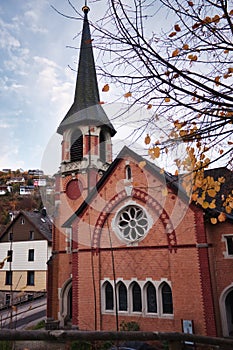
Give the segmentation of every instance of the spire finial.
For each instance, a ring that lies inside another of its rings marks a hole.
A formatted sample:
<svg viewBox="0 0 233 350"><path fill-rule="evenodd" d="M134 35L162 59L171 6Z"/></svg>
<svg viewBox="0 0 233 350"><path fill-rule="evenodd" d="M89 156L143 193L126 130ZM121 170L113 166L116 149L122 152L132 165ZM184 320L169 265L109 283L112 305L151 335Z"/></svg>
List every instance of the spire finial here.
<svg viewBox="0 0 233 350"><path fill-rule="evenodd" d="M82 10L86 15L90 10L90 9L87 5L87 0L85 0L85 4L82 9Z"/></svg>

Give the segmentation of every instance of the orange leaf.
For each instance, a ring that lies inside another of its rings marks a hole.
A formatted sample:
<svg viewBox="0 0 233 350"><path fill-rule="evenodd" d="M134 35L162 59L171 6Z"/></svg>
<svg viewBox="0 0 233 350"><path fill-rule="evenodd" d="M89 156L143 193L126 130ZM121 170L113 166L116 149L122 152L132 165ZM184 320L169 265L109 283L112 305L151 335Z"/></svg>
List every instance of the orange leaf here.
<svg viewBox="0 0 233 350"><path fill-rule="evenodd" d="M148 133L147 136L146 136L144 141L147 146L151 141L151 139Z"/></svg>
<svg viewBox="0 0 233 350"><path fill-rule="evenodd" d="M109 84L108 84L104 85L104 87L102 89L103 92L108 92L109 90Z"/></svg>
<svg viewBox="0 0 233 350"><path fill-rule="evenodd" d="M181 29L179 25L177 23L174 27L174 28L177 32L181 31Z"/></svg>
<svg viewBox="0 0 233 350"><path fill-rule="evenodd" d="M128 92L123 95L125 96L123 97L128 98L132 96L132 93L130 92Z"/></svg>
<svg viewBox="0 0 233 350"><path fill-rule="evenodd" d="M179 54L180 50L178 49L177 49L173 51L172 56L173 57L175 57Z"/></svg>
<svg viewBox="0 0 233 350"><path fill-rule="evenodd" d="M218 217L219 222L224 222L226 219L226 215L222 212L221 212Z"/></svg>
<svg viewBox="0 0 233 350"><path fill-rule="evenodd" d="M216 224L217 223L217 219L215 218L211 218L210 220L212 224Z"/></svg>
<svg viewBox="0 0 233 350"><path fill-rule="evenodd" d="M147 107L148 110L152 108L152 104L149 104Z"/></svg>
<svg viewBox="0 0 233 350"><path fill-rule="evenodd" d="M189 45L188 44L184 44L183 46L183 50L188 50L189 49Z"/></svg>
<svg viewBox="0 0 233 350"><path fill-rule="evenodd" d="M190 54L189 56L188 54L188 58L192 61L196 61L197 60L197 56L195 55Z"/></svg>
<svg viewBox="0 0 233 350"><path fill-rule="evenodd" d="M165 100L165 102L168 102L166 103L170 102L170 98L168 97L166 97Z"/></svg>
<svg viewBox="0 0 233 350"><path fill-rule="evenodd" d="M218 86L219 86L220 76L216 76L214 80L215 80L215 84Z"/></svg>

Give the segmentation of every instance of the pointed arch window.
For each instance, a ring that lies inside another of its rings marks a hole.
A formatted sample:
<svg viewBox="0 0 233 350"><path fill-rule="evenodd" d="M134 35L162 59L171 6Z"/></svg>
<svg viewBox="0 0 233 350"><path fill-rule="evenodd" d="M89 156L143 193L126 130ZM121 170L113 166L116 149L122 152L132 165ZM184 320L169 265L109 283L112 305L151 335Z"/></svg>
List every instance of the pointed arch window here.
<svg viewBox="0 0 233 350"><path fill-rule="evenodd" d="M141 312L142 310L142 302L141 289L138 283L134 282L132 287L133 311L134 312Z"/></svg>
<svg viewBox="0 0 233 350"><path fill-rule="evenodd" d="M161 294L162 292L162 309L164 314L172 314L173 312L173 304L172 295L172 291L170 287L167 283L164 283L162 287Z"/></svg>
<svg viewBox="0 0 233 350"><path fill-rule="evenodd" d="M74 131L71 137L70 157L70 161L73 162L77 161L81 161L83 157L83 136L80 130L78 129Z"/></svg>
<svg viewBox="0 0 233 350"><path fill-rule="evenodd" d="M100 132L99 142L100 158L102 162L106 162L106 136L104 131L102 129Z"/></svg>
<svg viewBox="0 0 233 350"><path fill-rule="evenodd" d="M125 168L125 175L127 180L131 180L132 176L132 171L130 166L128 164Z"/></svg>
<svg viewBox="0 0 233 350"><path fill-rule="evenodd" d="M157 313L157 305L156 294L156 290L154 286L151 282L149 282L146 289L146 294L147 308L147 312L150 313Z"/></svg>
<svg viewBox="0 0 233 350"><path fill-rule="evenodd" d="M114 305L113 302L114 298L113 300L113 289L112 285L108 282L106 282L105 289L105 309L108 310L113 310Z"/></svg>
<svg viewBox="0 0 233 350"><path fill-rule="evenodd" d="M127 311L128 307L127 298L127 289L124 283L120 282L118 286L118 295L119 307L119 311Z"/></svg>

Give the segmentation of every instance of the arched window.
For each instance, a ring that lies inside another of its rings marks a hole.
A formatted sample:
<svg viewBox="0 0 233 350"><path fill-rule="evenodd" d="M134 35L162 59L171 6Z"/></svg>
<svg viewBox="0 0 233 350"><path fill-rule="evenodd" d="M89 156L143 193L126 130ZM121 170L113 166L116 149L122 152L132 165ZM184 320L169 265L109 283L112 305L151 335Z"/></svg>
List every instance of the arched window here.
<svg viewBox="0 0 233 350"><path fill-rule="evenodd" d="M101 130L100 133L99 142L100 158L102 162L106 162L106 136L103 130Z"/></svg>
<svg viewBox="0 0 233 350"><path fill-rule="evenodd" d="M112 285L108 282L106 282L105 289L105 309L108 310L113 310L113 299L114 301L113 294L113 289Z"/></svg>
<svg viewBox="0 0 233 350"><path fill-rule="evenodd" d="M130 180L132 177L132 173L131 168L128 164L125 168L125 175L127 180Z"/></svg>
<svg viewBox="0 0 233 350"><path fill-rule="evenodd" d="M118 297L119 307L119 311L127 311L128 307L127 298L127 289L124 283L120 282L118 286Z"/></svg>
<svg viewBox="0 0 233 350"><path fill-rule="evenodd" d="M164 283L162 287L161 294L162 292L162 305L163 313L167 314L171 314L173 313L173 309L172 292L170 286L166 283Z"/></svg>
<svg viewBox="0 0 233 350"><path fill-rule="evenodd" d="M134 282L133 284L132 291L133 310L133 312L141 312L142 310L142 305L141 290L140 285L139 287L138 283Z"/></svg>
<svg viewBox="0 0 233 350"><path fill-rule="evenodd" d="M156 294L156 290L153 284L149 282L146 289L146 294L147 308L147 312L150 313L157 313L157 305Z"/></svg>
<svg viewBox="0 0 233 350"><path fill-rule="evenodd" d="M71 137L70 157L70 161L73 162L77 161L81 161L83 157L83 136L80 130L78 129L74 131Z"/></svg>

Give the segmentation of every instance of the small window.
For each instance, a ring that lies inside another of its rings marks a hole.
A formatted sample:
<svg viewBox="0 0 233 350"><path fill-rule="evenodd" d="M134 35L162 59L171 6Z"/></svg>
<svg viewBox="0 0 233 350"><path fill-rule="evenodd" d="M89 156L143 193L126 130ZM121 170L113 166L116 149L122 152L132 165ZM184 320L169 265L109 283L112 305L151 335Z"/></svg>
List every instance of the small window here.
<svg viewBox="0 0 233 350"><path fill-rule="evenodd" d="M125 285L123 284L125 283L120 282L118 290L119 309L119 311L127 311L128 306L127 303L127 290Z"/></svg>
<svg viewBox="0 0 233 350"><path fill-rule="evenodd" d="M29 234L29 240L34 240L34 231L30 231Z"/></svg>
<svg viewBox="0 0 233 350"><path fill-rule="evenodd" d="M141 312L142 310L142 304L141 289L139 285L135 282L133 285L132 291L133 307L133 312Z"/></svg>
<svg viewBox="0 0 233 350"><path fill-rule="evenodd" d="M6 271L5 284L6 285L12 285L12 271Z"/></svg>
<svg viewBox="0 0 233 350"><path fill-rule="evenodd" d="M130 180L132 177L132 173L131 168L128 164L125 168L125 175L127 180Z"/></svg>
<svg viewBox="0 0 233 350"><path fill-rule="evenodd" d="M113 288L112 286L108 281L105 286L105 309L108 310L113 310Z"/></svg>
<svg viewBox="0 0 233 350"><path fill-rule="evenodd" d="M8 250L7 255L7 262L12 262L13 250Z"/></svg>
<svg viewBox="0 0 233 350"><path fill-rule="evenodd" d="M227 247L227 251L228 255L233 255L233 236L227 236L225 237L226 239Z"/></svg>
<svg viewBox="0 0 233 350"><path fill-rule="evenodd" d="M29 249L28 254L28 261L34 261L34 249Z"/></svg>
<svg viewBox="0 0 233 350"><path fill-rule="evenodd" d="M24 225L25 223L24 217L23 219L22 217L20 223L21 221L21 225Z"/></svg>
<svg viewBox="0 0 233 350"><path fill-rule="evenodd" d="M33 286L35 284L34 281L35 283L34 278L35 280L34 276L35 278L34 274L35 275L34 271L28 271L27 274L27 285Z"/></svg>
<svg viewBox="0 0 233 350"><path fill-rule="evenodd" d="M170 286L166 283L165 282L162 288L162 301L163 313L166 314L171 314L173 313L173 309L172 292Z"/></svg>

